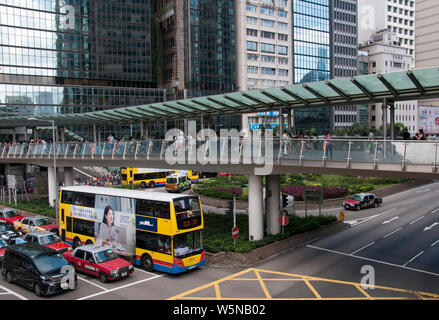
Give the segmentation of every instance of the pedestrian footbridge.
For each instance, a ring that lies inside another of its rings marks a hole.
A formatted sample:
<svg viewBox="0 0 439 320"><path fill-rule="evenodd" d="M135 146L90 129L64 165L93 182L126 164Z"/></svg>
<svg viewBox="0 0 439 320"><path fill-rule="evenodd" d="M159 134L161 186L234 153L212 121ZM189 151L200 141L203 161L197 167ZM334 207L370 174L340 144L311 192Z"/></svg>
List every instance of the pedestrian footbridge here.
<svg viewBox="0 0 439 320"><path fill-rule="evenodd" d="M297 172L368 176L383 176L433 179L438 176L438 151L439 141L416 141L354 140L338 139L328 142L323 139L308 140L304 139L292 139L284 140L273 138L254 138L250 140L229 137L199 141L179 141L154 140L111 142L76 142L53 144L49 143L0 145L0 162L9 163L25 163L53 167L55 162L58 167L92 166L169 168L215 172L263 175L293 173Z"/></svg>

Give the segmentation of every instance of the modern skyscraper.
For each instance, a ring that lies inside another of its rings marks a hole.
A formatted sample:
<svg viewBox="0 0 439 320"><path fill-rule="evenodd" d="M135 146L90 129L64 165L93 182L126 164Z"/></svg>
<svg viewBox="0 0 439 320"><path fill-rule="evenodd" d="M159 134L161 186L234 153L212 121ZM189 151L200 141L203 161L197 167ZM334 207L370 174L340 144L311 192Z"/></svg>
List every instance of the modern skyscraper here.
<svg viewBox="0 0 439 320"><path fill-rule="evenodd" d="M415 48L415 4L419 0L362 0L358 0L359 12L359 42L362 43L369 40L372 34L380 30L386 29L398 35L398 40L403 48L407 49L407 53L414 56Z"/></svg>
<svg viewBox="0 0 439 320"><path fill-rule="evenodd" d="M421 68L439 66L439 40L438 36L439 32L439 8L437 0L417 0L416 5L416 44L415 63L417 68ZM419 102L420 105L427 106L432 106L439 107L439 100L429 100L425 101Z"/></svg>
<svg viewBox="0 0 439 320"><path fill-rule="evenodd" d="M291 0L273 1L259 0L250 1L236 1L236 20L237 84L238 90L247 90L265 88L292 84L293 75L291 71L293 66L292 51L292 27ZM248 129L257 129L263 126L274 128L279 126L279 111L263 113L247 114L242 116L242 127Z"/></svg>
<svg viewBox="0 0 439 320"><path fill-rule="evenodd" d="M163 86L167 89L167 100L173 99L188 98L236 91L235 20L235 0L220 0L216 1L204 0L191 1L187 0L161 0L157 2L158 6L157 15L160 22L158 35L161 51L159 55L162 59L161 63L162 67L161 81ZM240 128L240 116L222 116L205 120L210 123L211 128L232 127ZM174 126L184 129L184 121L175 124L168 122L167 129Z"/></svg>
<svg viewBox="0 0 439 320"><path fill-rule="evenodd" d="M301 83L328 80L334 76L331 73L331 62L332 58L331 53L331 8L329 0L297 0L292 3L293 21L293 58L294 62L293 67L293 83ZM318 134L323 134L332 130L332 113L329 107L324 108L302 109L296 109L294 112L294 122L295 130L305 132L314 128Z"/></svg>
<svg viewBox="0 0 439 320"><path fill-rule="evenodd" d="M386 30L383 30L372 35L370 40L359 46L361 51L367 52L368 62L368 74L377 74L412 69L414 62L412 55L406 53L407 49L403 48L400 44L397 34ZM395 122L403 123L410 133L415 134L418 129L417 122L418 105L417 101L401 101L395 103ZM369 110L370 120L369 125L378 129L382 128L384 119L383 114L382 103L369 105Z"/></svg>
<svg viewBox="0 0 439 320"><path fill-rule="evenodd" d="M352 77L358 75L358 37L357 0L332 0L331 20L332 26L332 48L333 52L332 65L332 72L333 78ZM360 107L356 105L348 106L333 107L333 129L350 127L355 123L360 122Z"/></svg>
<svg viewBox="0 0 439 320"><path fill-rule="evenodd" d="M155 11L155 2L146 0L66 0L62 1L56 0L35 1L31 0L0 0L1 33L0 54L1 67L0 74L0 110L10 106L11 97L18 97L22 103L14 109L19 113L29 114L30 109L38 112L52 107L54 111L61 113L81 112L164 101L164 91L158 88L158 79L155 61L156 43L152 22ZM100 131L104 135L111 133L117 137L129 133L129 128L121 127L115 128L101 126ZM84 126L77 126L69 129L84 137L93 137L92 128Z"/></svg>

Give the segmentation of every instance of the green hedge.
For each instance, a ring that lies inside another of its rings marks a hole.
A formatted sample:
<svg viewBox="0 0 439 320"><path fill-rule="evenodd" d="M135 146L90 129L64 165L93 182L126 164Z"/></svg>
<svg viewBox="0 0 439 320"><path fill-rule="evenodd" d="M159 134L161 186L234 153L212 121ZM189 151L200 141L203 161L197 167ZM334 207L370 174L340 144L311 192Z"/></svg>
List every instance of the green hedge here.
<svg viewBox="0 0 439 320"><path fill-rule="evenodd" d="M231 233L233 226L233 217L228 215L221 215L209 213L205 215L205 230L203 231L204 247L208 252L214 253L222 251L232 251L240 253L245 253L273 242L289 238L294 235L313 230L322 225L326 225L338 220L335 216L318 216L300 217L293 215L289 217L289 223L284 230L284 234L265 236L264 239L257 241L249 241L248 226L248 216L243 214L238 214L236 218L240 233L236 243L236 248L234 248L233 240Z"/></svg>

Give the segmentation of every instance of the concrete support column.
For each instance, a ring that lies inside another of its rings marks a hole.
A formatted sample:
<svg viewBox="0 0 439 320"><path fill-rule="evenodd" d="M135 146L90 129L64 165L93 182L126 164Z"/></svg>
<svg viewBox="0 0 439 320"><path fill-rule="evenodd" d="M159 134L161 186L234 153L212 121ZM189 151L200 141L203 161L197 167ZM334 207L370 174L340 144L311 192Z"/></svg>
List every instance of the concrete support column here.
<svg viewBox="0 0 439 320"><path fill-rule="evenodd" d="M142 122L139 123L140 129L140 137L143 137L144 135L144 123Z"/></svg>
<svg viewBox="0 0 439 320"><path fill-rule="evenodd" d="M72 186L73 184L73 167L64 167L64 186Z"/></svg>
<svg viewBox="0 0 439 320"><path fill-rule="evenodd" d="M62 127L60 128L61 132L61 143L65 143L65 127Z"/></svg>
<svg viewBox="0 0 439 320"><path fill-rule="evenodd" d="M383 118L383 132L384 140L387 140L387 99L384 99L383 102L382 106Z"/></svg>
<svg viewBox="0 0 439 320"><path fill-rule="evenodd" d="M266 177L266 195L267 199L266 203L267 223L267 234L274 235L280 233L281 230L279 222L280 212L280 175L270 175Z"/></svg>
<svg viewBox="0 0 439 320"><path fill-rule="evenodd" d="M96 125L93 125L93 140L94 138L93 142L96 143L97 141L97 134Z"/></svg>
<svg viewBox="0 0 439 320"><path fill-rule="evenodd" d="M249 226L249 241L255 241L263 239L264 233L263 205L263 195L262 180L262 176L249 175L248 180L248 204Z"/></svg>
<svg viewBox="0 0 439 320"><path fill-rule="evenodd" d="M395 141L395 126L394 128L395 122L395 107L394 103L390 103L392 104L389 104L390 114L390 132L392 142L394 139Z"/></svg>
<svg viewBox="0 0 439 320"><path fill-rule="evenodd" d="M57 186L55 169L52 167L48 167L48 191L49 205L53 208L57 197L56 196L58 190Z"/></svg>

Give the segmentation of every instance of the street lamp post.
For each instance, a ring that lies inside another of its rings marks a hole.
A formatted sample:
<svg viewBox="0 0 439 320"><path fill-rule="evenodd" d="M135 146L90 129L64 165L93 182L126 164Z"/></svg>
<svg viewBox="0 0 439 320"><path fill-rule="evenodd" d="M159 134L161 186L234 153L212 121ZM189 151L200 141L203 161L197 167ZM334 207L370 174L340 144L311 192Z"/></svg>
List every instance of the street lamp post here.
<svg viewBox="0 0 439 320"><path fill-rule="evenodd" d="M59 193L57 179L57 175L56 154L56 147L57 143L56 138L56 132L55 121L53 120L47 120L34 118L30 118L27 120L32 121L50 122L52 126L52 130L53 156L54 177L55 183L55 188L56 192L55 193L55 199L54 208L55 206L56 219L57 223L59 223L58 202L58 197Z"/></svg>

